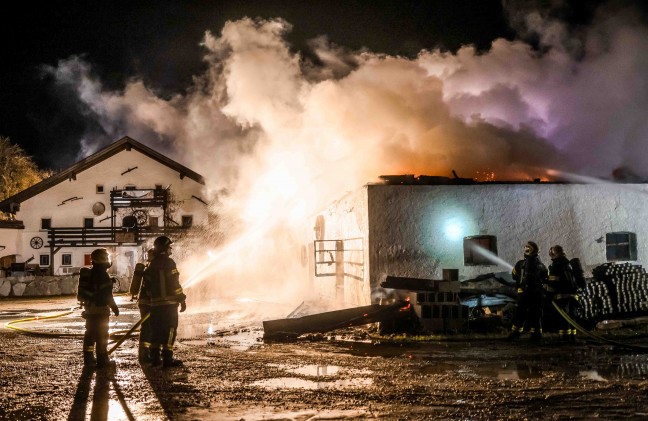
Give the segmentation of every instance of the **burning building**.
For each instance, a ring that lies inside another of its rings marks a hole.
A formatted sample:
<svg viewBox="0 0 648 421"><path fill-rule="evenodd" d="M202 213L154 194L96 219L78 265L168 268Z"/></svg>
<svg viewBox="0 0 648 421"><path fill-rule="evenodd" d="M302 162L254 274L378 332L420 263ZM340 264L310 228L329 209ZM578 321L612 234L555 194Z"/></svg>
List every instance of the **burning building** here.
<svg viewBox="0 0 648 421"><path fill-rule="evenodd" d="M555 244L562 244L569 257L579 257L588 276L599 265L609 262L631 262L636 265L648 260L648 250L641 239L648 238L648 227L643 217L648 210L648 185L640 183L600 183L596 184L534 181L524 182L478 182L471 179L418 176L383 176L381 183L368 184L342 197L314 218L315 240L313 244L314 268L312 275L313 287L320 296L336 299L347 306L377 303L395 292L380 286L389 277L414 278L432 280L444 280L444 270L457 270L458 281L472 280L488 273L508 274L512 265L523 256L523 245L531 239L540 246L541 259L549 264L548 249Z"/></svg>

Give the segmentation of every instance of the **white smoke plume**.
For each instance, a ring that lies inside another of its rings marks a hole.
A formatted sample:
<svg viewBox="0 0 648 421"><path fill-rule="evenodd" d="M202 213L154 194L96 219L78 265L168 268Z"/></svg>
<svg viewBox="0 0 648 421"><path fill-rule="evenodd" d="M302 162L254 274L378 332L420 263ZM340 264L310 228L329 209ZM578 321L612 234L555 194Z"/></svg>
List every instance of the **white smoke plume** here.
<svg viewBox="0 0 648 421"><path fill-rule="evenodd" d="M479 53L470 45L457 51L423 50L414 60L370 51L352 51L330 44L324 35L309 44L322 63L315 65L292 51L284 38L292 25L281 19L244 19L227 22L218 35L207 31L202 43L209 71L195 77L187 92L165 100L138 80L130 81L122 92L107 92L92 74L91 67L77 56L60 62L52 71L59 82L75 89L88 114L111 140L128 135L162 151L206 177L211 200L228 231L239 235L226 237L226 244L197 279L253 290L258 286L265 293L293 299L304 291L292 287L303 284L303 268L299 264L301 239L302 223L336 198L384 174L450 175L454 169L462 177L526 180L549 177L548 168L605 177L621 165L647 176L648 150L644 145L648 130L645 116L648 110L648 29L633 17L632 10L604 8L589 27L573 29L537 10L509 10L523 37L513 41L495 39L489 51ZM202 255L186 260L183 272L191 275ZM84 141L84 154L99 148L91 134ZM539 48L533 48L524 37L533 35L539 40Z"/></svg>

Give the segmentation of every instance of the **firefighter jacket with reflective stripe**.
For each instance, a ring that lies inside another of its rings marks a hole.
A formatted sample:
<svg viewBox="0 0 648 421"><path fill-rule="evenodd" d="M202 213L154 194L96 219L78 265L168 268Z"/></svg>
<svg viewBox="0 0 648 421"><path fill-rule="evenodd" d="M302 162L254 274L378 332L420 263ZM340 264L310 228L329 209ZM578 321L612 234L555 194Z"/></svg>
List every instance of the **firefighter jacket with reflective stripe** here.
<svg viewBox="0 0 648 421"><path fill-rule="evenodd" d="M515 281L518 292L523 292L527 290L542 289L548 278L548 271L546 267L537 256L529 256L517 262L512 271L512 277Z"/></svg>
<svg viewBox="0 0 648 421"><path fill-rule="evenodd" d="M184 302L186 297L179 282L179 274L174 261L167 254L160 253L153 259L144 271L140 296L141 301L152 306L170 305Z"/></svg>
<svg viewBox="0 0 648 421"><path fill-rule="evenodd" d="M577 287L571 266L568 259L563 255L562 255L555 258L549 266L549 276L547 286L547 291L554 294L561 295L569 295L576 294L577 290Z"/></svg>
<svg viewBox="0 0 648 421"><path fill-rule="evenodd" d="M85 310L85 314L110 315L110 308L117 308L112 292L113 283L111 278L104 268L94 266L90 268L85 267L80 270L77 298L82 304Z"/></svg>

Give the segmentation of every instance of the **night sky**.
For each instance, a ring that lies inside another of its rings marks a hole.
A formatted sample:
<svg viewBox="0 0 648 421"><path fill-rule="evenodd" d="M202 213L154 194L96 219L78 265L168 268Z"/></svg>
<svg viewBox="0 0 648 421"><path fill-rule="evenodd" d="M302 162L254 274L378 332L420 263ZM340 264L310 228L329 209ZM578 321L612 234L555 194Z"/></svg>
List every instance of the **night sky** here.
<svg viewBox="0 0 648 421"><path fill-rule="evenodd" d="M218 34L227 20L236 20L244 17L283 18L293 26L286 38L292 49L309 56L307 41L324 34L330 42L354 50L365 48L371 51L414 58L420 50L437 48L451 52L466 44L473 44L481 51L487 51L495 38L515 39L516 35L505 15L501 2L492 0L458 1L453 0L433 1L402 0L396 1L310 1L306 2L284 1L180 1L135 2L131 1L88 2L51 1L38 4L22 3L14 5L0 26L3 64L0 69L0 136L8 137L27 151L40 166L56 169L69 165L78 158L80 137L83 133L100 130L91 119L86 118L76 99L55 86L50 75L43 74L42 65L56 66L59 61L74 55L83 57L107 89L121 89L130 78L139 77L163 99L185 90L193 77L206 69L199 44L206 30ZM575 24L587 23L595 6L603 2L580 1L561 8L561 18Z"/></svg>

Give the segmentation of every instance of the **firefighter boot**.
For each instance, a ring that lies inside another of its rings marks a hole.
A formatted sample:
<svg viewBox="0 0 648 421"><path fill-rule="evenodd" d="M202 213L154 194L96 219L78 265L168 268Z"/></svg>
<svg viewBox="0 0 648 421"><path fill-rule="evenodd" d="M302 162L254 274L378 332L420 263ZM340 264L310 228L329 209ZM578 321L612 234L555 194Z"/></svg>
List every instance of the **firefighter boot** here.
<svg viewBox="0 0 648 421"><path fill-rule="evenodd" d="M142 364L151 363L151 359L149 350L148 346L140 345L138 349L138 360L140 364Z"/></svg>
<svg viewBox="0 0 648 421"><path fill-rule="evenodd" d="M158 366L162 363L160 356L160 349L158 348L150 348L150 357L151 365L154 366Z"/></svg>
<svg viewBox="0 0 648 421"><path fill-rule="evenodd" d="M176 359L173 358L173 352L169 350L164 350L162 351L163 361L163 367L178 367L183 365L183 361Z"/></svg>
<svg viewBox="0 0 648 421"><path fill-rule="evenodd" d="M97 367L101 368L110 367L115 365L115 362L109 358L108 354L98 354L97 359Z"/></svg>
<svg viewBox="0 0 648 421"><path fill-rule="evenodd" d="M521 334L519 331L515 330L511 332L510 333L507 338L510 341L514 341L520 339L521 335Z"/></svg>
<svg viewBox="0 0 648 421"><path fill-rule="evenodd" d="M94 353L90 351L84 351L83 356L84 365L87 366L95 366L97 361L96 360L94 356Z"/></svg>

